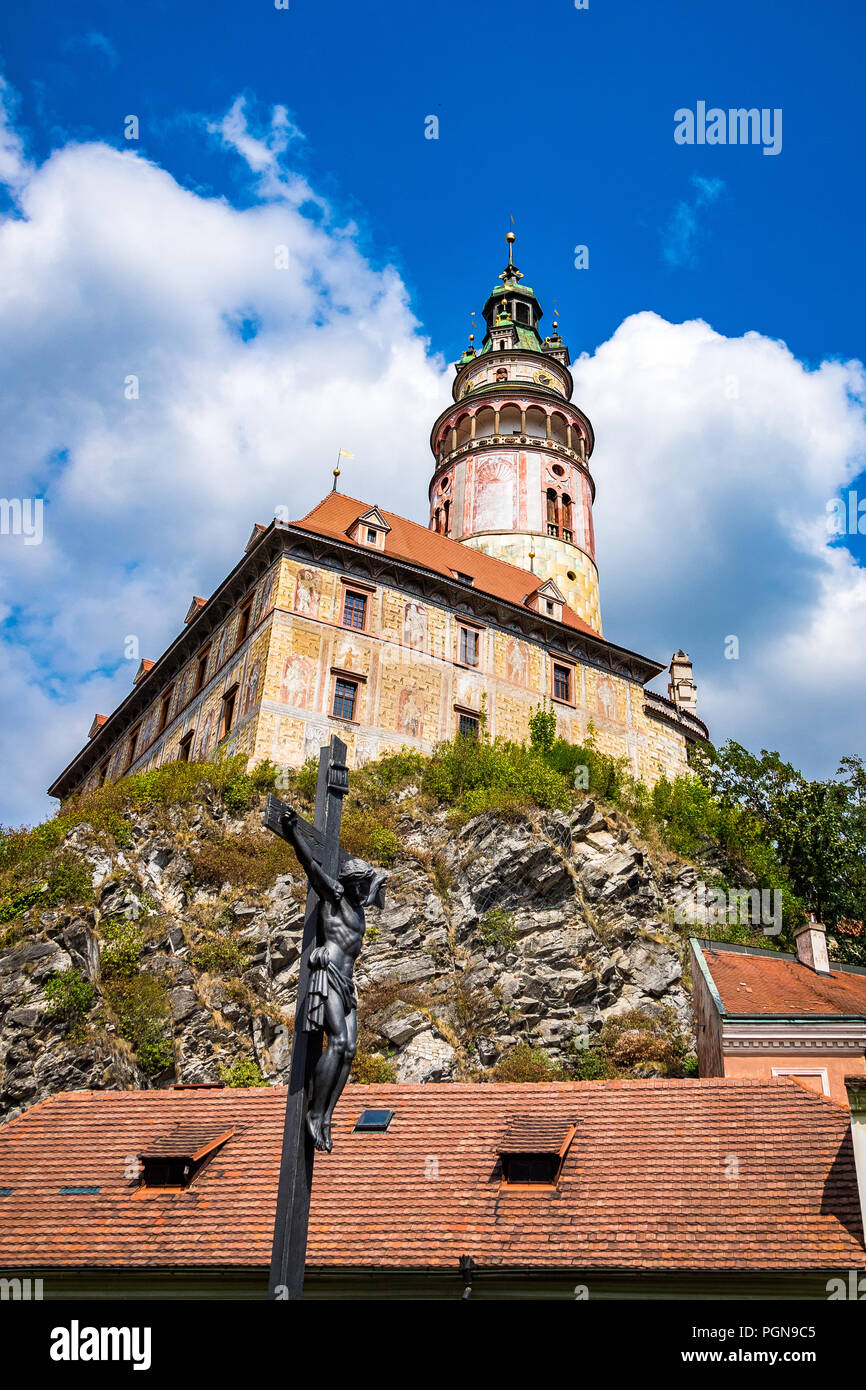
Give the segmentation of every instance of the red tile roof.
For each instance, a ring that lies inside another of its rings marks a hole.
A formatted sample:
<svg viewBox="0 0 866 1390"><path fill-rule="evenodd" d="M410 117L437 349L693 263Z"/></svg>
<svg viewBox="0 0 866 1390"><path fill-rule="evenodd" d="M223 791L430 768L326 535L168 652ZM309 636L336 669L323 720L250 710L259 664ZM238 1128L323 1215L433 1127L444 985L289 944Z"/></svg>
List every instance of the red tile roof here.
<svg viewBox="0 0 866 1390"><path fill-rule="evenodd" d="M866 1265L847 1110L791 1081L710 1079L539 1084L444 1084L349 1087L337 1109L334 1153L317 1156L308 1253L310 1268L456 1269L460 1255L471 1255L479 1267L681 1271L849 1269ZM285 1101L284 1088L240 1090L60 1093L0 1128L0 1187L14 1190L0 1199L0 1267L175 1266L265 1268L269 1262ZM526 1115L528 1105L542 1119L572 1116L578 1124L555 1191L512 1192L499 1184L497 1150L512 1118ZM193 1123L237 1129L187 1190L137 1198L135 1181L124 1175L130 1159L179 1123ZM394 1109L394 1118L385 1133L352 1133L360 1111L371 1106ZM723 1164L732 1152L740 1159L739 1180L726 1179ZM99 1186L99 1194L59 1195L65 1186Z"/></svg>
<svg viewBox="0 0 866 1390"><path fill-rule="evenodd" d="M377 507L390 528L385 538L384 552L452 579L456 572L471 577L478 590L521 606L528 595L539 587L540 579L528 571L487 555L462 542L454 541L419 524ZM321 535L357 545L360 550L369 549L358 542L349 542L346 531L372 505L337 492L332 492L294 525ZM599 637L598 633L569 607L563 604L561 621L569 627Z"/></svg>
<svg viewBox="0 0 866 1390"><path fill-rule="evenodd" d="M703 954L726 1013L734 1015L866 1015L866 974L832 971L830 975L820 975L803 963L769 952L755 956L732 950L714 950L703 946Z"/></svg>

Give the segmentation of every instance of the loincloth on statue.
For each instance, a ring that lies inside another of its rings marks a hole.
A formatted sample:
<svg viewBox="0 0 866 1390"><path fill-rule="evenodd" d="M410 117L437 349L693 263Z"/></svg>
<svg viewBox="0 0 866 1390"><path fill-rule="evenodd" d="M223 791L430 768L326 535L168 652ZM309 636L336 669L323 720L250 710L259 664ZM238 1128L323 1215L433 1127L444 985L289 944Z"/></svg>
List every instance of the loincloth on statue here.
<svg viewBox="0 0 866 1390"><path fill-rule="evenodd" d="M318 1031L324 1027L325 1003L331 990L339 997L346 1015L357 1007L357 995L353 980L342 975L328 955L325 947L319 947L312 952L310 958L310 976L304 1032Z"/></svg>

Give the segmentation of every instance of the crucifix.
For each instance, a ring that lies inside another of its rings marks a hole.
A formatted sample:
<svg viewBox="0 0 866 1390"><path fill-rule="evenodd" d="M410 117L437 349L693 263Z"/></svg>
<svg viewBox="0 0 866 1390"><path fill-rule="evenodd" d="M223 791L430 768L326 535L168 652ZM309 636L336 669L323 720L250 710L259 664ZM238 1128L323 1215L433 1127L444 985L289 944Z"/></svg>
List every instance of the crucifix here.
<svg viewBox="0 0 866 1390"><path fill-rule="evenodd" d="M336 735L320 751L314 824L310 824L273 794L268 796L264 826L291 844L308 879L295 1018L268 1297L295 1300L302 1297L314 1153L332 1150L331 1125L334 1107L346 1083L355 1053L357 1034L357 999L352 971L365 933L365 905L383 906L385 876L360 859L350 858L339 842L343 798L348 791L347 746ZM329 1041L323 1050L323 1033Z"/></svg>

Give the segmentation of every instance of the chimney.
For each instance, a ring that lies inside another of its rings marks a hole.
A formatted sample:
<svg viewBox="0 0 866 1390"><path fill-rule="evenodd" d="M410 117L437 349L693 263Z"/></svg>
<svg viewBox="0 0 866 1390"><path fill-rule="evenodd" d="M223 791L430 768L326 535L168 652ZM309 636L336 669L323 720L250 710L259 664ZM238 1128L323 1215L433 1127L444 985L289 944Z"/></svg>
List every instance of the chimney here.
<svg viewBox="0 0 866 1390"><path fill-rule="evenodd" d="M670 675L668 687L668 697L677 708L696 715L697 688L693 679L693 665L687 653L680 649L673 655L670 665Z"/></svg>
<svg viewBox="0 0 866 1390"><path fill-rule="evenodd" d="M854 1156L863 1231L866 1232L866 1075L844 1077L851 1114L851 1128Z"/></svg>
<svg viewBox="0 0 866 1390"><path fill-rule="evenodd" d="M824 926L816 921L814 914L810 914L809 921L795 930L796 953L799 962L813 969L816 973L828 975L831 973Z"/></svg>

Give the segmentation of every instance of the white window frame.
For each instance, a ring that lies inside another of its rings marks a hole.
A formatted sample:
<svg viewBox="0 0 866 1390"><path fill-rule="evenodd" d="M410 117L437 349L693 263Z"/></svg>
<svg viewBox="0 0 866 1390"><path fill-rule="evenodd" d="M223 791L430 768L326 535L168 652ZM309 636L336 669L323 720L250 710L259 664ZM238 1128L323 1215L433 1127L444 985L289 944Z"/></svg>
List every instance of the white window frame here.
<svg viewBox="0 0 866 1390"><path fill-rule="evenodd" d="M790 1076L795 1078L802 1077L817 1077L821 1078L823 1094L827 1097L831 1096L827 1068L823 1067L794 1067L771 1067L772 1077L779 1077Z"/></svg>

